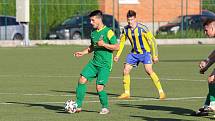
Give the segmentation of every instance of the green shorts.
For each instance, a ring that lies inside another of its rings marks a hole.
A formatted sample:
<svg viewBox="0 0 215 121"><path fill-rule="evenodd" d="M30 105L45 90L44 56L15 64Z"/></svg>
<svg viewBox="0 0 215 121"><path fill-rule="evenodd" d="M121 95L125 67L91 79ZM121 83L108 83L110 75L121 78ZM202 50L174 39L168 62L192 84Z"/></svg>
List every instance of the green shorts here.
<svg viewBox="0 0 215 121"><path fill-rule="evenodd" d="M97 78L96 83L98 85L105 85L108 81L110 73L110 69L105 67L100 67L95 65L90 61L83 69L81 73L81 75L85 77L87 80L91 82L94 78Z"/></svg>

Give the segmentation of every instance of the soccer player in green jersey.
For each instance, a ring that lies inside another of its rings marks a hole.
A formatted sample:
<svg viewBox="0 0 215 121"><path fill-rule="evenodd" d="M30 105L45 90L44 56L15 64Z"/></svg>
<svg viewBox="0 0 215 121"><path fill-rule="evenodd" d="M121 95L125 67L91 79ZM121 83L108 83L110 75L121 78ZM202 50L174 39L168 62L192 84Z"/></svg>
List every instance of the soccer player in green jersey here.
<svg viewBox="0 0 215 121"><path fill-rule="evenodd" d="M117 54L114 58L114 61L118 61L119 58L124 47L124 46L126 39L130 39L129 40L131 44L132 48L131 52L127 55L125 64L124 66L123 75L124 81L123 79L124 92L118 97L121 99L126 99L130 97L130 71L131 71L133 67L137 67L139 63L143 63L146 73L150 76L156 87L159 93L159 97L161 100L166 98L166 96L162 88L159 77L157 75L153 70L152 66L153 64L158 62L158 53L156 41L154 37L151 32L150 32L146 26L136 21L136 12L132 10L128 10L127 17L128 25L124 27L124 29L122 34L120 38L120 48Z"/></svg>
<svg viewBox="0 0 215 121"><path fill-rule="evenodd" d="M91 45L87 48L82 51L75 52L73 56L80 57L86 54L88 54L94 52L94 56L93 57L83 69L80 75L81 75L76 89L76 102L78 106L76 107L78 107L76 112L80 112L85 95L87 87L86 88L86 84L89 80L91 82L94 78L98 78L96 80L96 89L98 93L100 102L102 106L102 108L100 112L100 114L107 114L109 113L108 104L108 96L106 92L104 89L105 85L108 81L109 76L112 68L113 56L113 51L118 50L119 48L116 37L114 33L111 29L104 25L102 21L103 17L102 12L99 10L95 10L89 14L90 20L91 23L94 29L92 30L91 35Z"/></svg>
<svg viewBox="0 0 215 121"><path fill-rule="evenodd" d="M215 68L210 75L208 77L208 87L209 93L208 91L207 97L205 101L204 106L197 111L192 114L192 115L199 116L203 116L208 115L208 112L211 111L215 111ZM204 74L204 72L208 70L209 66L210 68L211 66L215 61L215 50L213 50L213 52L209 55L207 59L201 61L199 65L200 69L200 73L203 74ZM209 37L215 37L215 20L207 20L205 24L205 32L208 36Z"/></svg>

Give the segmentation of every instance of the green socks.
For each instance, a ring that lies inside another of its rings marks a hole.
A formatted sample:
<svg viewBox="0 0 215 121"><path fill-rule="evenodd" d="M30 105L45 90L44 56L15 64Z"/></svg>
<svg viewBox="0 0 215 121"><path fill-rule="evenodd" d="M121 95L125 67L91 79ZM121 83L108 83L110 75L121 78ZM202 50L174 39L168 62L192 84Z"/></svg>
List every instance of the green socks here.
<svg viewBox="0 0 215 121"><path fill-rule="evenodd" d="M210 102L214 102L215 100L215 84L209 84L209 92L210 98Z"/></svg>
<svg viewBox="0 0 215 121"><path fill-rule="evenodd" d="M102 105L102 108L108 108L108 97L107 93L103 90L99 92L98 92L101 105Z"/></svg>
<svg viewBox="0 0 215 121"><path fill-rule="evenodd" d="M210 95L208 94L204 105L209 106L210 104Z"/></svg>
<svg viewBox="0 0 215 121"><path fill-rule="evenodd" d="M78 83L78 85L76 89L76 103L78 104L78 108L81 108L82 106L83 101L86 93L86 88L87 90L86 85L87 84L82 84ZM99 92L98 92L100 103L101 101L102 108L108 108L108 97L107 93L103 90Z"/></svg>
<svg viewBox="0 0 215 121"><path fill-rule="evenodd" d="M86 89L86 84L82 84L78 83L78 85L76 89L76 103L78 104L78 108L81 108L82 106L83 101L85 96L86 91L87 87Z"/></svg>

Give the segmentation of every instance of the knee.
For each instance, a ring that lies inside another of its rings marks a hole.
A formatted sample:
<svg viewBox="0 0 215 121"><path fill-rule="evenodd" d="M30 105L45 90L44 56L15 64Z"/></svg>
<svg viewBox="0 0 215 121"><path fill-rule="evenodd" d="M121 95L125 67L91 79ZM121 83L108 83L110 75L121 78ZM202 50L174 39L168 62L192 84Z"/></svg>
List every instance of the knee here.
<svg viewBox="0 0 215 121"><path fill-rule="evenodd" d="M104 89L104 85L97 85L96 90L97 88L97 92L99 92L103 90Z"/></svg>
<svg viewBox="0 0 215 121"><path fill-rule="evenodd" d="M81 76L79 80L80 85L81 84L85 84L87 81L87 79L85 77Z"/></svg>
<svg viewBox="0 0 215 121"><path fill-rule="evenodd" d="M128 75L130 72L130 70L126 68L123 70L123 73L124 75Z"/></svg>
<svg viewBox="0 0 215 121"><path fill-rule="evenodd" d="M153 69L147 69L145 70L148 75L152 75L150 74L154 73Z"/></svg>

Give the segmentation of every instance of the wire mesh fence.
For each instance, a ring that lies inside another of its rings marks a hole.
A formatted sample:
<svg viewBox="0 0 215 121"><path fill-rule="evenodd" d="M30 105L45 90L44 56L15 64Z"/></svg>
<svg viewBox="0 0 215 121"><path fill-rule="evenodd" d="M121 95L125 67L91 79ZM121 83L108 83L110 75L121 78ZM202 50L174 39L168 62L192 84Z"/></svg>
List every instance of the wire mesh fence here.
<svg viewBox="0 0 215 121"><path fill-rule="evenodd" d="M201 17L196 19L189 15L195 15L210 14L213 16L210 11L215 12L215 0L174 0L174 2L171 0L30 0L30 21L29 25L30 39L33 40L56 39L82 39L89 38L90 29L90 24L89 19L86 15L93 10L99 9L103 11L107 15L105 16L106 24L116 31L119 36L119 31L123 26L127 24L126 14L127 10L132 9L137 12L137 17L138 21L143 22L153 33L157 38L181 38L200 37L204 37L203 31L202 27L203 27L202 23L199 24L198 21L201 21ZM0 0L0 39L3 40L18 39L22 39L23 31L21 24L9 19L5 17L16 17L16 0ZM206 12L204 9L211 10ZM168 26L173 25L170 27Z"/></svg>

